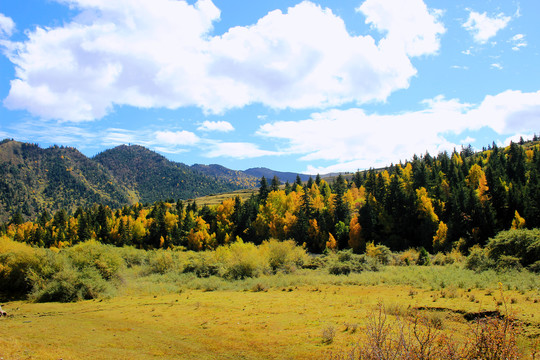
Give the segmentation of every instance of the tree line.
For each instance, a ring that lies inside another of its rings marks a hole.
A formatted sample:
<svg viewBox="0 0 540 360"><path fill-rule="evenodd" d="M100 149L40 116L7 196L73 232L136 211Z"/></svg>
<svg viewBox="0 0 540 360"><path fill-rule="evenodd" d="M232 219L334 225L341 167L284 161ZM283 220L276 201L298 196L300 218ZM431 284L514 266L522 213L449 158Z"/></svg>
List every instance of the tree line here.
<svg viewBox="0 0 540 360"><path fill-rule="evenodd" d="M14 215L10 221L1 226L0 231L13 239L44 247L66 247L92 238L101 242L118 246L131 245L140 248L182 248L193 250L212 249L238 240L259 244L270 238L281 240L292 239L312 253L320 253L330 249L352 248L357 254L365 251L366 243L382 244L395 251L411 248L423 248L431 252L448 251L456 247L463 251L477 244L482 245L500 231L512 228L540 228L540 146L536 138L531 142L512 143L503 149L495 144L476 154L470 146L451 153L443 152L434 157L429 154L414 157L409 161L377 170L373 169L348 175L339 175L332 182L318 176L303 183L299 177L294 183L282 185L276 176L270 181L263 177L257 193L244 200L238 197L228 199L215 206L198 206L196 201L159 201L150 206L137 204L114 210L103 204L78 209L70 215L65 209L52 214L44 210L33 222L24 222L20 213Z"/></svg>

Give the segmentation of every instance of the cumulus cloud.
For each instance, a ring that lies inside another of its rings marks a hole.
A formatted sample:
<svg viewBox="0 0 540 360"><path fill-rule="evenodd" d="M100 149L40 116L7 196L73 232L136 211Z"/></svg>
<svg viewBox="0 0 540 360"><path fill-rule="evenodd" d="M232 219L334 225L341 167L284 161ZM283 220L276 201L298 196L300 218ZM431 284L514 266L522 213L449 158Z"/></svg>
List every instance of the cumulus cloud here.
<svg viewBox="0 0 540 360"><path fill-rule="evenodd" d="M229 132L234 130L234 127L229 122L225 121L219 121L213 122L209 121L205 121L196 129L203 131L214 131L225 132Z"/></svg>
<svg viewBox="0 0 540 360"><path fill-rule="evenodd" d="M402 47L409 56L417 56L436 53L439 49L439 37L446 31L443 25L438 21L443 12L439 10L429 10L426 5L422 0L368 0L355 10L366 15L366 23L371 25L378 30L387 33L387 37L382 42L386 46L390 45L397 48Z"/></svg>
<svg viewBox="0 0 540 360"><path fill-rule="evenodd" d="M3 37L10 37L15 29L15 24L13 20L9 17L5 16L4 14L0 13L0 39Z"/></svg>
<svg viewBox="0 0 540 360"><path fill-rule="evenodd" d="M264 156L272 156L281 155L280 152L264 150L260 149L257 145L251 143L241 142L216 142L210 146L209 150L205 156L210 158L221 157L230 157L238 159L242 159L259 157Z"/></svg>
<svg viewBox="0 0 540 360"><path fill-rule="evenodd" d="M209 0L200 0L190 6L186 1L164 0L57 0L79 11L79 15L59 28L39 28L27 32L28 40L11 44L9 58L17 70L4 105L10 109L23 109L38 117L68 121L87 121L104 117L117 106L125 105L143 108L164 108L175 109L186 106L197 106L207 112L220 113L229 109L259 103L278 109L291 108L329 107L350 102L359 103L376 100L384 100L393 92L407 87L416 70L411 63L410 57L436 53L439 48L439 38L444 32L438 12L429 10L421 0L381 1L368 0L356 10L366 15L366 22L386 35L377 43L372 36L353 36L347 31L344 21L330 10L305 1L285 11L271 11L254 25L233 27L221 36L212 36L212 24L220 19L220 10Z"/></svg>
<svg viewBox="0 0 540 360"><path fill-rule="evenodd" d="M454 99L446 99L441 96L425 101L425 110L389 115L369 114L361 109L333 110L312 114L310 118L299 122L285 121L264 124L258 129L258 134L265 137L285 141L289 144L285 151L297 154L305 161L337 161L338 163L327 168L308 166L306 173L324 173L332 171L349 171L374 166L383 166L408 158L414 154L422 154L428 151L433 154L460 146L446 139L447 134L460 134L467 130L478 130L485 127L491 128L499 134L527 133L536 128L540 122L540 91L531 93L523 93L519 91L507 91L494 96L488 96L478 105L466 104Z"/></svg>
<svg viewBox="0 0 540 360"><path fill-rule="evenodd" d="M489 17L486 13L479 13L469 9L469 16L466 22L462 25L465 29L473 34L475 42L483 44L496 35L498 31L506 27L511 19L511 16L506 16L502 13L499 14L493 17Z"/></svg>
<svg viewBox="0 0 540 360"><path fill-rule="evenodd" d="M195 134L191 132L183 130L184 131L178 131L174 132L170 131L159 131L155 132L155 138L157 143L161 144L176 145L187 146L191 146L197 144L201 139Z"/></svg>

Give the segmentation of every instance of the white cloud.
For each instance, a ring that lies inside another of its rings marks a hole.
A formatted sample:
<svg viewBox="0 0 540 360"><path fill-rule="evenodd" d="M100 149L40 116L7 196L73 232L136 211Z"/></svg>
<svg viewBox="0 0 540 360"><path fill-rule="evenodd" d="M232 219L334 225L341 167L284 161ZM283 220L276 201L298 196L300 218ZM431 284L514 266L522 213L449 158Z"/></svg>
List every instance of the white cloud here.
<svg viewBox="0 0 540 360"><path fill-rule="evenodd" d="M0 39L3 37L10 37L15 29L15 24L13 20L9 17L5 16L4 14L0 13Z"/></svg>
<svg viewBox="0 0 540 360"><path fill-rule="evenodd" d="M407 87L416 70L411 63L410 57L436 53L439 48L439 37L446 31L438 19L440 13L428 10L422 0L392 1L367 0L358 10L364 14L368 23L387 34L377 44L372 36L353 36L347 31L344 21L330 10L306 1L288 9L287 13L272 11L251 26L232 28L221 36L211 36L212 24L220 19L220 12L210 0L200 0L191 5L184 1L164 0L58 0L79 11L79 15L59 28L39 28L27 32L28 40L4 46L9 52L9 58L16 68L16 75L4 104L10 109L23 109L38 117L68 121L87 121L104 117L117 106L125 105L143 108L164 108L175 109L185 106L197 106L208 112L218 113L253 103L260 103L273 108L295 108L328 107L349 102L362 103L375 100L384 100L393 92Z"/></svg>
<svg viewBox="0 0 540 360"><path fill-rule="evenodd" d="M191 132L183 130L184 131L178 131L174 132L170 131L155 131L155 139L158 144L163 144L179 146L191 146L197 144L201 139L195 134Z"/></svg>
<svg viewBox="0 0 540 360"><path fill-rule="evenodd" d="M251 143L239 142L218 142L211 145L209 150L205 156L210 158L221 157L229 157L239 159L254 158L264 156L272 156L281 155L281 152L262 150L256 145Z"/></svg>
<svg viewBox="0 0 540 360"><path fill-rule="evenodd" d="M516 34L516 35L512 37L510 41L513 45L512 50L517 51L519 51L522 47L526 47L528 45L525 39L525 35L521 34Z"/></svg>
<svg viewBox="0 0 540 360"><path fill-rule="evenodd" d="M196 129L203 131L214 131L225 132L229 132L234 130L234 127L229 122L225 121L219 121L213 122L209 121L205 121Z"/></svg>
<svg viewBox="0 0 540 360"><path fill-rule="evenodd" d="M460 134L467 130L478 130L487 126L500 134L510 134L530 131L538 127L540 120L540 91L533 93L523 93L519 91L507 91L494 96L487 96L480 105L464 104L455 99L447 100L441 97L425 101L426 109L421 111L403 113L392 115L367 114L362 109L334 110L312 114L310 118L299 122L283 121L261 125L258 135L288 142L288 147L284 151L301 155L301 159L307 162L320 160L337 161L337 164L327 168L308 166L306 173L324 173L332 171L352 171L370 166L385 166L391 163L410 158L414 154L422 154L428 151L433 155L445 150L450 150L460 146L447 140L447 134ZM372 159L378 159L375 164Z"/></svg>
<svg viewBox="0 0 540 360"><path fill-rule="evenodd" d="M491 63L491 68L499 70L502 70L503 68L503 66L501 64L497 63L493 63L492 65Z"/></svg>
<svg viewBox="0 0 540 360"><path fill-rule="evenodd" d="M476 139L471 137L472 136L467 136L466 138L461 140L460 142L465 145L473 143L477 140Z"/></svg>
<svg viewBox="0 0 540 360"><path fill-rule="evenodd" d="M485 13L479 13L469 9L469 16L466 22L462 25L465 29L473 34L474 40L478 43L484 44L491 38L495 36L498 31L506 27L511 19L511 16L505 16L502 12L494 17L490 17Z"/></svg>
<svg viewBox="0 0 540 360"><path fill-rule="evenodd" d="M355 10L362 13L366 16L366 23L370 24L379 31L388 33L387 37L382 42L389 43L394 47L404 47L406 53L410 56L417 56L436 53L439 49L439 36L445 33L445 28L438 20L442 14L442 10L434 10L430 11L422 0L368 0Z"/></svg>

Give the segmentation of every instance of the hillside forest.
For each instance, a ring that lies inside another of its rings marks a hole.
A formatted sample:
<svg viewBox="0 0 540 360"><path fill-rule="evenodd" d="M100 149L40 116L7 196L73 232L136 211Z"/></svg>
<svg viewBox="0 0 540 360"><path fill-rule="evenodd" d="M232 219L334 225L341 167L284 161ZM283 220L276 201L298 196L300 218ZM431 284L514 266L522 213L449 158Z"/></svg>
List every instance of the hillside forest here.
<svg viewBox="0 0 540 360"><path fill-rule="evenodd" d="M239 240L259 244L270 238L281 240L292 239L311 253L322 253L328 250L350 248L357 253L363 253L368 243L382 244L395 251L411 248L423 248L430 252L449 251L454 248L464 252L475 245L483 245L498 232L512 228L540 228L540 145L536 138L531 142L512 143L504 148L494 144L483 151L476 153L469 147L450 153L445 152L437 155L414 156L412 160L385 168L338 176L331 181L318 176L305 182L298 178L296 182L282 185L277 177L270 179L262 178L258 192L246 200L230 198L215 206L198 206L196 201L158 201L146 207L139 203L114 209L107 204L98 203L84 207L80 206L74 211L61 209L53 213L44 210L32 221L25 221L20 211L0 227L0 233L18 241L42 247L64 248L91 239L118 246L130 245L144 249L171 248L197 251L216 248Z"/></svg>

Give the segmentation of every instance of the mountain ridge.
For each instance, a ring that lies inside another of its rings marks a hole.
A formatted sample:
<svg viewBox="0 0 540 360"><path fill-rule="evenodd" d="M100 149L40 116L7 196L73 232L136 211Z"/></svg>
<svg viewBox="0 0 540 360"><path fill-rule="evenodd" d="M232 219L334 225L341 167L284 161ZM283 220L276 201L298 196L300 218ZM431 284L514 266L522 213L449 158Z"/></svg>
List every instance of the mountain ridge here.
<svg viewBox="0 0 540 360"><path fill-rule="evenodd" d="M7 222L18 211L27 219L33 219L43 211L53 212L62 208L72 212L77 208L99 203L115 208L139 202L146 203L170 199L187 199L259 186L260 177L265 176L271 179L275 174L282 181L291 181L288 177L298 175L265 169L264 175L258 176L256 171L232 170L217 164L206 165L196 164L190 166L182 163L170 161L166 157L140 145L120 145L102 152L92 157L88 157L75 148L55 145L43 149L36 144L21 142L11 139L5 139L0 142L0 222ZM281 174L289 174L284 180Z"/></svg>

